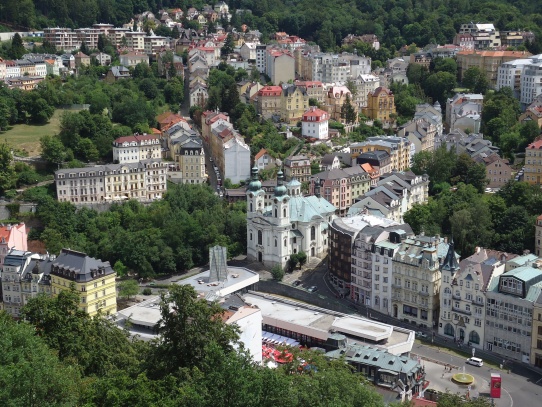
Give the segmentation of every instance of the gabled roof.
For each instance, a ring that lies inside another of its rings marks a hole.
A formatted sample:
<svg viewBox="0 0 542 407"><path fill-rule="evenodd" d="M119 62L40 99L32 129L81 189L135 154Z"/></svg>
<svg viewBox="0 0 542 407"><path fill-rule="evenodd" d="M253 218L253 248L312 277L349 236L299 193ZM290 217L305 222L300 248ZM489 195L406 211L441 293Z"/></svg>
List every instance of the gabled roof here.
<svg viewBox="0 0 542 407"><path fill-rule="evenodd" d="M255 155L255 161L256 161L260 158L267 153L267 150L263 148Z"/></svg>

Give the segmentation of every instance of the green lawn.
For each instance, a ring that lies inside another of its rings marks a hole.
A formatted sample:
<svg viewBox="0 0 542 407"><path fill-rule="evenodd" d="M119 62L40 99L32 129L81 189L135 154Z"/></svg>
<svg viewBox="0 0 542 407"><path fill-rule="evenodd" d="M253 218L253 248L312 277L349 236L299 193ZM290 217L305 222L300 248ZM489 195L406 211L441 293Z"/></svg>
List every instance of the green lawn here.
<svg viewBox="0 0 542 407"><path fill-rule="evenodd" d="M21 124L15 125L9 130L0 133L0 138L14 148L21 150L26 150L30 156L34 156L40 154L40 145L39 141L42 136L47 135L53 135L59 133L60 123L60 118L65 109L57 109L49 122L44 125L31 125ZM68 110L74 112L77 110Z"/></svg>

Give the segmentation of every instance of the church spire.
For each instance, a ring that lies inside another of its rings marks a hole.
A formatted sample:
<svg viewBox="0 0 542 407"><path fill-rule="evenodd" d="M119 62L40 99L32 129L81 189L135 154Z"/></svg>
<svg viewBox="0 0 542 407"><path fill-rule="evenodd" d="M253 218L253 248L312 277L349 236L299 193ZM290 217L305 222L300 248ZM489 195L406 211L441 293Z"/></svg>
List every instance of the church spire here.
<svg viewBox="0 0 542 407"><path fill-rule="evenodd" d="M453 238L452 237L451 241L448 246L448 251L441 267L441 271L449 271L453 273L454 272L459 269L459 265L455 254Z"/></svg>

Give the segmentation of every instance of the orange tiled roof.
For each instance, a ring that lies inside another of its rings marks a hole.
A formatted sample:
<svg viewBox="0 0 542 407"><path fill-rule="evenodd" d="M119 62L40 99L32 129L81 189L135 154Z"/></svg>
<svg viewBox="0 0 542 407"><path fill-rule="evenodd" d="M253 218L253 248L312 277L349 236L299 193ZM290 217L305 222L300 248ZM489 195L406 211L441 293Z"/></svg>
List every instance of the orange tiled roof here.
<svg viewBox="0 0 542 407"><path fill-rule="evenodd" d="M256 153L255 160L257 160L263 156L263 155L267 153L266 149L262 148L257 154Z"/></svg>

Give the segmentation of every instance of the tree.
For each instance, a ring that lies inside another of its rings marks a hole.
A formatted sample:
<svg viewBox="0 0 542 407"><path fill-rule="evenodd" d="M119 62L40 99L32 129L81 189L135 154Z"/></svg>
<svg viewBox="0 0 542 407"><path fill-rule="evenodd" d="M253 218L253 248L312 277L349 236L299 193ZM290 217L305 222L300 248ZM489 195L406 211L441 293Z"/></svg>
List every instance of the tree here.
<svg viewBox="0 0 542 407"><path fill-rule="evenodd" d="M0 371L0 404L7 406L77 405L81 389L80 374L77 367L61 363L42 338L35 335L35 328L29 324L23 322L17 323L6 313L0 312Z"/></svg>
<svg viewBox="0 0 542 407"><path fill-rule="evenodd" d="M463 78L462 82L463 86L467 87L471 92L484 94L488 92L489 86L489 82L485 73L478 66L474 66L467 69L463 74Z"/></svg>
<svg viewBox="0 0 542 407"><path fill-rule="evenodd" d="M289 261L289 268L292 270L296 268L298 263L299 263L299 257L297 253L293 253L295 254L291 254L288 263Z"/></svg>
<svg viewBox="0 0 542 407"><path fill-rule="evenodd" d="M298 254L298 260L300 265L300 269L303 265L305 265L307 260L307 256L305 252L304 251L300 251Z"/></svg>
<svg viewBox="0 0 542 407"><path fill-rule="evenodd" d="M30 115L30 122L37 124L43 124L47 123L54 113L55 109L53 106L49 105L45 99L41 98L37 98L32 94L27 94L30 96L25 100L27 113Z"/></svg>
<svg viewBox="0 0 542 407"><path fill-rule="evenodd" d="M90 51L85 41L82 41L80 47L80 52L88 56L90 53Z"/></svg>
<svg viewBox="0 0 542 407"><path fill-rule="evenodd" d="M448 72L437 72L428 76L423 85L424 92L430 97L431 97L433 101L438 101L443 107L446 103L446 99L453 95L453 90L456 86L456 77L452 74Z"/></svg>
<svg viewBox="0 0 542 407"><path fill-rule="evenodd" d="M151 364L154 375L161 377L168 374L178 374L182 369L200 365L211 346L217 346L227 354L234 351L234 346L238 344L238 328L233 324L225 324L221 316L225 313L218 303L209 303L204 299L200 299L194 288L188 285L172 285L168 293L161 294L160 310L161 318L156 327L160 337L160 341L155 349Z"/></svg>
<svg viewBox="0 0 542 407"><path fill-rule="evenodd" d="M356 113L355 109L350 100L350 97L348 93L346 96L345 102L344 102L342 107L341 108L341 118L343 118L347 124L355 123L356 119Z"/></svg>
<svg viewBox="0 0 542 407"><path fill-rule="evenodd" d="M271 273L273 277L274 280L278 281L282 281L283 278L285 273L284 272L283 268L279 265L277 264L271 269Z"/></svg>
<svg viewBox="0 0 542 407"><path fill-rule="evenodd" d="M117 275L117 277L122 277L127 275L128 273L128 268L123 264L121 260L117 260L114 265L113 268Z"/></svg>
<svg viewBox="0 0 542 407"><path fill-rule="evenodd" d="M137 281L133 279L128 279L122 281L118 283L119 295L119 297L123 298L127 297L128 298L132 297L138 294L139 292L139 286Z"/></svg>
<svg viewBox="0 0 542 407"><path fill-rule="evenodd" d="M97 47L100 52L104 52L106 44L107 44L107 40L103 34L101 34L98 36Z"/></svg>
<svg viewBox="0 0 542 407"><path fill-rule="evenodd" d="M9 52L10 56L10 58L15 59L21 59L23 55L27 52L25 47L24 46L23 41L19 33L16 33L13 37L11 43L11 47Z"/></svg>
<svg viewBox="0 0 542 407"><path fill-rule="evenodd" d="M65 160L66 153L65 148L62 142L58 136L50 136L46 135L40 139L41 155L48 163L53 164L59 169L61 163Z"/></svg>
<svg viewBox="0 0 542 407"><path fill-rule="evenodd" d="M4 143L0 143L0 190L3 194L7 189L13 188L15 181L15 173L12 165L13 157L11 149L7 143L3 142Z"/></svg>
<svg viewBox="0 0 542 407"><path fill-rule="evenodd" d="M228 33L228 34L225 41L223 46L221 49L221 55L222 57L226 57L233 52L234 48L234 41L232 33Z"/></svg>

